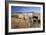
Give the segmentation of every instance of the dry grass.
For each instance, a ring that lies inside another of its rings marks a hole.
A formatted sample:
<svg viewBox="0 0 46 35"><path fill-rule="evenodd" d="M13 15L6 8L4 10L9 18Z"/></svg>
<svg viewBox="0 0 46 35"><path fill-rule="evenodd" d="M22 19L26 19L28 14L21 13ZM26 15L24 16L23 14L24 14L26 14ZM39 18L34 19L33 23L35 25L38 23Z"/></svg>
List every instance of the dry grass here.
<svg viewBox="0 0 46 35"><path fill-rule="evenodd" d="M25 21L23 18L19 18L19 15L15 14L17 15L12 15L11 18L11 25L12 29L17 28L31 28L40 27L40 23L39 25L37 21L34 25L32 21L32 20L25 19Z"/></svg>

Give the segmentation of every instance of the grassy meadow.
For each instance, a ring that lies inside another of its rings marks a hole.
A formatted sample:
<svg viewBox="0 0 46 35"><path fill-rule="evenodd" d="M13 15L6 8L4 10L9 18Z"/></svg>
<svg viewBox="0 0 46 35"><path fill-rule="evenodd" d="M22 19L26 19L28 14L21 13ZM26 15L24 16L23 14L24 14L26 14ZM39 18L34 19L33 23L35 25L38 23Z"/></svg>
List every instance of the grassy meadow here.
<svg viewBox="0 0 46 35"><path fill-rule="evenodd" d="M34 19L30 18L29 20L29 17L26 12L26 15L25 15L21 13L22 14L18 13L14 13L12 14L11 15L11 25L12 29L19 28L36 28L40 27L40 23L37 22L39 21L33 22L32 20Z"/></svg>

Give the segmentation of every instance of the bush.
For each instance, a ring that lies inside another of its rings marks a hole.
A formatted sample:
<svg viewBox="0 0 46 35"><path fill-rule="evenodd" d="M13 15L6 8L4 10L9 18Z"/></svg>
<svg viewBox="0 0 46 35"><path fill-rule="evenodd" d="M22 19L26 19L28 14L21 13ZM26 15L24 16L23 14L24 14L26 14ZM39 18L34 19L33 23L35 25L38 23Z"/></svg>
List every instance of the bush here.
<svg viewBox="0 0 46 35"><path fill-rule="evenodd" d="M12 15L12 17L18 18L20 16L16 15Z"/></svg>

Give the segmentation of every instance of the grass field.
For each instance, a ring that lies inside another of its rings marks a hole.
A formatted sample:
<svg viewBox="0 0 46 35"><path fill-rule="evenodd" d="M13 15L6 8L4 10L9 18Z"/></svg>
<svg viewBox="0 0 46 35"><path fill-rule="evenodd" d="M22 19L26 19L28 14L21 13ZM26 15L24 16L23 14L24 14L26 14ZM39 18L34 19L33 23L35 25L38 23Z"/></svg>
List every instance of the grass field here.
<svg viewBox="0 0 46 35"><path fill-rule="evenodd" d="M24 17L22 18L23 15L21 14L21 17L19 17L20 15L19 14L15 14L13 15L12 13L11 20L11 25L12 29L19 28L36 28L40 27L40 23L36 22L32 22L32 19L27 18L26 20Z"/></svg>

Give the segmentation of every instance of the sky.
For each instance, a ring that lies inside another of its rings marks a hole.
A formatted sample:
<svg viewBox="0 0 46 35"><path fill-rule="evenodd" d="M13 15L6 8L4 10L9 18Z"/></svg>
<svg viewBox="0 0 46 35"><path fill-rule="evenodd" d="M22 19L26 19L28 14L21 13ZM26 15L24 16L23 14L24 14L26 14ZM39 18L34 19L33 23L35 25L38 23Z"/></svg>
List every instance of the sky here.
<svg viewBox="0 0 46 35"><path fill-rule="evenodd" d="M23 6L11 6L11 11L12 13L19 12L33 12L40 13L41 9L40 7L33 7L29 6L31 7Z"/></svg>

